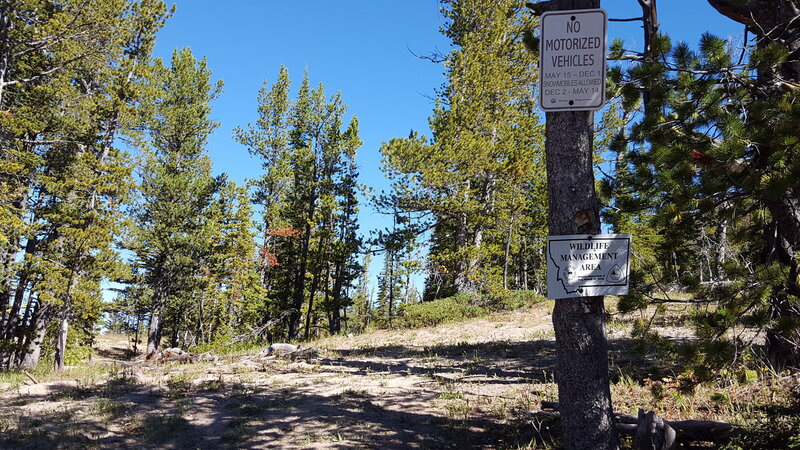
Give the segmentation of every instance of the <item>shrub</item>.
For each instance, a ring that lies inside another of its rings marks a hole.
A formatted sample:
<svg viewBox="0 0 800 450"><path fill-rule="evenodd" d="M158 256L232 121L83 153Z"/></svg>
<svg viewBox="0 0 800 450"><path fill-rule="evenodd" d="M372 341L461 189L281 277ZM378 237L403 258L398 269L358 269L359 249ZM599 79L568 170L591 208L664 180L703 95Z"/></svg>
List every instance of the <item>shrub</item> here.
<svg viewBox="0 0 800 450"><path fill-rule="evenodd" d="M467 296L455 296L412 305L408 305L403 308L402 314L397 320L398 326L402 328L412 328L430 326L435 326L444 323L458 321L471 318L479 317L486 314L486 310L482 307L470 303Z"/></svg>
<svg viewBox="0 0 800 450"><path fill-rule="evenodd" d="M195 346L188 349L191 353L203 353L210 352L219 355L227 355L243 351L262 346L264 343L257 341L248 341L231 343L232 340L229 336L223 335L215 338L212 342Z"/></svg>
<svg viewBox="0 0 800 450"><path fill-rule="evenodd" d="M492 303L501 310L512 310L530 306L546 302L547 298L535 291L527 290L520 290L516 291L508 291L497 299L500 300Z"/></svg>
<svg viewBox="0 0 800 450"><path fill-rule="evenodd" d="M438 325L443 323L454 322L484 316L492 312L511 310L529 306L547 301L545 297L533 291L505 291L505 293L482 296L475 294L459 294L454 296L416 304L402 306L398 316L395 320L395 326L401 328L412 328Z"/></svg>
<svg viewBox="0 0 800 450"><path fill-rule="evenodd" d="M91 347L86 345L82 345L80 346L74 346L70 347L68 346L64 356L65 356L65 364L72 366L80 364L83 361L87 359L92 355L93 351Z"/></svg>

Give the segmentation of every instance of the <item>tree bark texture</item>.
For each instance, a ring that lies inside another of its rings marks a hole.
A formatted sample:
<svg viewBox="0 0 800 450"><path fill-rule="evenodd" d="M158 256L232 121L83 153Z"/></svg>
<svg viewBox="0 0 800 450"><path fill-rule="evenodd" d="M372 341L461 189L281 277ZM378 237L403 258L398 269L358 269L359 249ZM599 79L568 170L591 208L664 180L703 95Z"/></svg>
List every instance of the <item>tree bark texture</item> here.
<svg viewBox="0 0 800 450"><path fill-rule="evenodd" d="M301 308L304 302L306 278L311 229L310 224L305 224L299 257L297 272L295 274L292 307L292 311L289 320L288 334L290 339L298 338L300 323L302 316ZM313 206L312 208L309 217L313 217Z"/></svg>
<svg viewBox="0 0 800 450"><path fill-rule="evenodd" d="M162 319L162 315L165 309L166 303L166 295L162 292L156 292L148 330L148 337L146 351L146 357L149 359L153 358L159 350L163 327Z"/></svg>
<svg viewBox="0 0 800 450"><path fill-rule="evenodd" d="M556 300L553 315L557 356L556 377L562 409L562 425L565 449L612 449L617 447L617 438L613 424L609 383L606 339L604 329L603 296ZM594 189L592 161L593 113L584 112L547 113L546 148L549 203L548 225L551 235L580 234L597 234L600 230L598 201Z"/></svg>
<svg viewBox="0 0 800 450"><path fill-rule="evenodd" d="M561 406L563 443L565 449L617 449L617 434L613 422L608 372L607 345L604 328L603 296L555 300L553 323L556 336L556 378ZM593 149L593 112L578 111L574 112L551 112L546 115L546 140L545 145L549 204L548 223L549 235L596 234L600 232L599 205L594 188L594 177L592 161ZM551 2L556 10L599 8L599 0L562 0Z"/></svg>
<svg viewBox="0 0 800 450"><path fill-rule="evenodd" d="M34 368L38 365L41 354L41 347L45 339L48 322L51 320L51 315L53 308L46 304L42 303L37 300L35 310L32 314L31 321L26 334L22 348L22 352L18 356L17 366L23 369Z"/></svg>

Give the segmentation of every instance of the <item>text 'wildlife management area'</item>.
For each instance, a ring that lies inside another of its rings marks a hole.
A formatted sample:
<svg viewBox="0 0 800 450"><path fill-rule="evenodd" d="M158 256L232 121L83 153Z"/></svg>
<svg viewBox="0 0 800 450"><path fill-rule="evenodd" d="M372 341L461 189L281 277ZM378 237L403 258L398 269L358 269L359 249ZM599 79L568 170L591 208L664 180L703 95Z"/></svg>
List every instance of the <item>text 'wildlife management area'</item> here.
<svg viewBox="0 0 800 450"><path fill-rule="evenodd" d="M625 295L628 291L630 241L632 237L628 234L603 234L601 235L579 235L549 236L547 245L548 283L548 299L602 295Z"/></svg>

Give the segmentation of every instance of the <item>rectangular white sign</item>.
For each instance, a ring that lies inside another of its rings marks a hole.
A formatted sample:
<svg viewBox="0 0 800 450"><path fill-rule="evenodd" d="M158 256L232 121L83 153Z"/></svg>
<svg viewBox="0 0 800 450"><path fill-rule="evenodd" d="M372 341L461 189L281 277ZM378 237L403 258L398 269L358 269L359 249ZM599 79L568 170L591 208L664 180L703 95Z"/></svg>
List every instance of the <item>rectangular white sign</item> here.
<svg viewBox="0 0 800 450"><path fill-rule="evenodd" d="M623 295L628 293L629 279L629 262L631 234L601 234L599 235L575 235L549 236L547 244L547 297L551 299L604 295Z"/></svg>
<svg viewBox="0 0 800 450"><path fill-rule="evenodd" d="M544 13L541 17L539 98L542 111L563 111L597 110L603 107L605 100L607 13L602 9L585 9L583 10L553 11Z"/></svg>

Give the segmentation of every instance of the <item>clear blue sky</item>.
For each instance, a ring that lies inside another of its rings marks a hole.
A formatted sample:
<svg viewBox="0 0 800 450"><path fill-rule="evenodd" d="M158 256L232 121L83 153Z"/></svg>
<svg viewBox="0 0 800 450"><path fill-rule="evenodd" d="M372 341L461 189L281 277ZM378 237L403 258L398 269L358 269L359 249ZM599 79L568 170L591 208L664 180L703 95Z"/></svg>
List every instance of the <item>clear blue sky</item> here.
<svg viewBox="0 0 800 450"><path fill-rule="evenodd" d="M412 128L429 136L427 119L432 112L434 90L444 84L443 67L413 56L435 51L448 52L451 44L438 32L442 22L438 0L387 1L383 0L298 1L260 0L178 0L176 13L159 34L156 53L168 60L174 48L190 47L197 57L206 56L215 78L225 80L224 92L214 105L213 118L222 125L211 138L209 149L216 173L225 172L237 182L260 175L260 163L232 138L232 129L256 121L257 93L265 79L270 83L275 81L280 65L286 65L296 88L308 67L312 86L323 82L329 95L340 90L349 113L359 116L363 143L358 156L362 182L379 190L388 188L379 169L381 143L393 137L406 136ZM660 28L675 40L684 40L695 46L704 31L732 39L733 45L740 45L744 27L720 15L703 0L663 0L658 4ZM640 49L643 40L639 23L613 23L609 25L609 39L622 38L629 49ZM603 0L602 5L611 18L627 18L641 16L637 0ZM375 214L366 204L361 204L361 233L387 226L390 221ZM378 266L373 263L373 278Z"/></svg>

